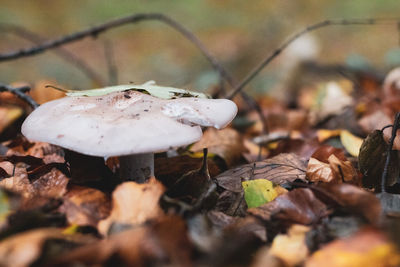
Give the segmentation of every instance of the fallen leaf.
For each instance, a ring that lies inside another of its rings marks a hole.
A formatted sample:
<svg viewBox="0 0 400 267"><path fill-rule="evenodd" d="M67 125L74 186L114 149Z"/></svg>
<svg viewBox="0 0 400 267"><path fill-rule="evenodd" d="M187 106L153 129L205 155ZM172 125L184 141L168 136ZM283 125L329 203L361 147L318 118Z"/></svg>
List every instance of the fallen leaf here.
<svg viewBox="0 0 400 267"><path fill-rule="evenodd" d="M400 257L394 245L390 243L386 236L377 230L369 228L361 230L357 233L347 238L335 240L314 253L305 263L305 267L318 267L316 266L334 267L338 266L345 267L360 267L373 266L392 267L399 266L400 262Z"/></svg>
<svg viewBox="0 0 400 267"><path fill-rule="evenodd" d="M40 265L38 260L43 256L46 258L42 260L42 264L51 256L57 256L62 253L64 253L72 248L77 246L81 243L91 243L95 239L86 237L84 238L80 237L68 236L63 235L61 229L51 228L40 228L42 229L33 230L17 234L5 239L0 242L0 266L13 266L17 267L30 266L35 263ZM57 246L55 245L52 246L48 243L52 241L56 242ZM54 249L51 251L46 251L50 248ZM46 250L46 244L48 245Z"/></svg>
<svg viewBox="0 0 400 267"><path fill-rule="evenodd" d="M147 221L158 218L159 216L163 215L163 212L159 205L159 200L161 196L165 191L164 186L153 177L149 179L148 183L140 184L133 182L125 182L119 185L114 191L112 195L112 209L109 217L99 222L98 229L101 234L105 235L109 232L111 225L115 223L120 224L135 225L139 225Z"/></svg>
<svg viewBox="0 0 400 267"><path fill-rule="evenodd" d="M0 107L0 133L1 133L8 127L13 123L19 118L23 115L24 112L22 108L14 106L5 107L1 106L3 107Z"/></svg>
<svg viewBox="0 0 400 267"><path fill-rule="evenodd" d="M310 158L309 162L308 163L307 170L306 174L309 181L314 182L331 182L333 181L335 176L334 175L332 170L329 164L320 161L314 158Z"/></svg>
<svg viewBox="0 0 400 267"><path fill-rule="evenodd" d="M340 133L340 139L347 152L354 157L358 157L361 145L362 145L363 139L359 138L360 137L355 136L348 131L346 130L342 130Z"/></svg>
<svg viewBox="0 0 400 267"><path fill-rule="evenodd" d="M387 155L387 148L388 146L384 140L383 137L382 131L376 130L367 136L362 145L360 149L360 153L358 159L360 172L364 175L362 180L363 186L370 188L374 188L380 190L381 185L382 181L382 175ZM400 172L399 163L400 156L398 151L392 151L392 159L389 165L388 172L387 182L386 186L391 186L396 183Z"/></svg>
<svg viewBox="0 0 400 267"><path fill-rule="evenodd" d="M306 243L306 235L310 228L303 225L298 225L296 224L291 226L288 230L287 234L280 234L276 236L273 240L271 247L269 251L272 255L280 259L287 265L284 266L298 266L304 261L305 261L309 253L309 250Z"/></svg>
<svg viewBox="0 0 400 267"><path fill-rule="evenodd" d="M50 171L31 182L28 177L28 173L27 173L25 168L16 167L15 171L15 175L11 177L4 179L0 181L0 186L14 192L20 193L25 198L30 199L39 196L53 198L60 198L66 193L67 189L66 189L69 179L62 172L55 168L52 168Z"/></svg>
<svg viewBox="0 0 400 267"><path fill-rule="evenodd" d="M297 224L310 225L316 223L321 219L331 213L331 212L327 205L320 201L310 189L298 188L300 189L295 189L285 194L279 196L272 201L256 208L247 209L249 213L266 222L274 219L275 223L285 225Z"/></svg>
<svg viewBox="0 0 400 267"><path fill-rule="evenodd" d="M341 150L332 147L326 146L322 146L313 154L309 161L307 168L307 177L309 181L316 182L335 182L333 183L348 182L356 184L361 183L357 172L350 161L345 157Z"/></svg>
<svg viewBox="0 0 400 267"><path fill-rule="evenodd" d="M53 81L42 80L35 83L34 87L29 91L29 95L39 104L42 104L65 96L65 93L59 90L58 90L53 89L45 86L50 85L51 85L55 87L62 88L64 87L60 85Z"/></svg>
<svg viewBox="0 0 400 267"><path fill-rule="evenodd" d="M63 205L59 208L60 212L65 213L68 223L72 225L83 226L89 225L96 228L99 221L106 218L110 213L110 206L111 202L108 196L99 190L92 188L84 187L73 185L68 190L67 194L64 195L63 200Z"/></svg>
<svg viewBox="0 0 400 267"><path fill-rule="evenodd" d="M319 142L321 143L325 141L330 138L340 136L341 132L341 130L337 129L335 130L325 129L321 129L317 131L317 137Z"/></svg>
<svg viewBox="0 0 400 267"><path fill-rule="evenodd" d="M351 215L356 215L360 216L364 219L366 219L369 223L377 225L380 221L382 214L382 210L380 202L378 198L374 194L354 185L344 183L342 184L323 184L319 186L317 191L312 190L322 199L324 198L316 192L322 189L329 194L327 195L333 196L335 204L339 204L341 206L341 210L345 210Z"/></svg>
<svg viewBox="0 0 400 267"><path fill-rule="evenodd" d="M69 253L65 253L56 261L52 262L53 266L78 262L85 265L90 266L104 265L108 264L112 266L145 266L150 263L155 266L191 266L192 246L186 233L186 227L185 222L179 217L173 215L168 217L162 217L157 220L146 225L139 226L127 231L113 235L106 239L86 246L80 247Z"/></svg>
<svg viewBox="0 0 400 267"><path fill-rule="evenodd" d="M270 202L278 196L280 192L288 191L279 186L282 189L277 189L271 181L264 179L254 179L256 180L244 181L243 180L242 184L244 192L244 197L249 208L257 207L266 203Z"/></svg>
<svg viewBox="0 0 400 267"><path fill-rule="evenodd" d="M281 185L292 182L297 179L305 181L305 176L306 166L304 161L294 154L285 154L283 153L272 158L261 161L240 166L229 170L215 177L218 185L227 190L238 193L242 192L242 181L245 181L259 179L266 179L276 184Z"/></svg>
<svg viewBox="0 0 400 267"><path fill-rule="evenodd" d="M208 148L208 153L217 155L223 159L227 165L227 166L231 166L235 165L239 162L243 152L245 151L241 135L233 129L227 128L219 130L212 128L208 128L204 133L201 139L193 145L190 149L191 151L196 152L202 151L204 148Z"/></svg>

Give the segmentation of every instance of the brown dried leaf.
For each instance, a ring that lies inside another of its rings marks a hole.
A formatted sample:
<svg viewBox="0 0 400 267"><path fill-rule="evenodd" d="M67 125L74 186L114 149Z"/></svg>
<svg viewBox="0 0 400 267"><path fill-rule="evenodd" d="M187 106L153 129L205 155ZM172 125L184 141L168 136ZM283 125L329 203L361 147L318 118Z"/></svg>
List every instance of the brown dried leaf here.
<svg viewBox="0 0 400 267"><path fill-rule="evenodd" d="M225 162L228 166L232 166L238 163L245 148L243 144L241 135L236 131L230 128L219 130L212 128L208 128L204 133L201 139L190 148L192 152L198 152L203 150L203 148L208 148L208 153L217 155L221 157Z"/></svg>
<svg viewBox="0 0 400 267"><path fill-rule="evenodd" d="M112 209L109 217L99 222L98 227L99 232L105 235L108 233L110 226L114 223L133 225L137 224L141 224L149 220L155 219L163 215L163 212L159 205L159 200L165 189L163 185L153 177L145 184L138 184L134 182L125 182L119 185L114 191L112 195Z"/></svg>
<svg viewBox="0 0 400 267"><path fill-rule="evenodd" d="M322 189L330 195L334 196L334 201L340 205L342 209L349 211L350 214L356 214L361 216L369 221L369 223L375 224L379 223L382 213L381 205L379 199L373 194L357 186L349 184L344 183L342 184L323 184L318 188ZM315 191L316 195L318 193Z"/></svg>
<svg viewBox="0 0 400 267"><path fill-rule="evenodd" d="M39 196L53 198L59 198L63 196L66 192L66 188L69 180L62 172L55 168L52 168L51 171L43 175L32 182L28 179L28 175L25 168L16 167L15 171L15 175L12 177L6 178L0 181L0 186L5 188L11 191L19 193L28 199L33 198Z"/></svg>
<svg viewBox="0 0 400 267"><path fill-rule="evenodd" d="M275 218L279 223L290 224L295 224L293 223L308 225L319 222L318 221L322 218L328 215L330 211L326 205L318 199L310 189L301 188L290 191L286 194L278 196L275 200L256 208L248 209L249 213L265 221L269 221Z"/></svg>
<svg viewBox="0 0 400 267"><path fill-rule="evenodd" d="M317 251L306 261L305 266L308 267L317 267L321 266L330 267L343 266L360 267L373 266L392 267L399 266L400 262L400 256L397 252L395 246L388 241L387 237L377 230L369 228L366 228L347 238L334 241Z"/></svg>
<svg viewBox="0 0 400 267"><path fill-rule="evenodd" d="M296 179L305 180L306 164L296 154L281 154L274 157L263 161L247 164L227 171L219 175L215 178L219 186L220 186L227 190L238 193L242 192L243 188L241 182L244 181L258 179L266 179L274 183L281 185L296 180Z"/></svg>
<svg viewBox="0 0 400 267"><path fill-rule="evenodd" d="M309 162L308 163L306 175L309 181L314 182L332 182L334 179L334 175L332 170L329 164L320 161L314 158L310 158Z"/></svg>
<svg viewBox="0 0 400 267"><path fill-rule="evenodd" d="M143 225L121 233L113 235L109 238L99 242L83 247L78 248L70 253L65 254L52 264L54 265L66 263L77 262L90 266L105 265L107 263L112 266L145 266L150 262L155 266L192 266L191 261L192 247L186 233L186 226L183 220L178 217L163 217L147 226Z"/></svg>
<svg viewBox="0 0 400 267"><path fill-rule="evenodd" d="M110 214L111 206L111 202L109 197L105 194L99 190L92 188L84 187L73 185L69 189L67 194L63 198L63 203L60 208L60 212L65 213L68 223L70 224L83 226L88 225L92 226L96 228L99 221L106 218Z"/></svg>
<svg viewBox="0 0 400 267"><path fill-rule="evenodd" d="M384 167L387 154L387 150L388 146L385 142L383 136L382 131L376 130L368 135L361 146L359 155L358 159L360 172L363 174L363 181L362 179L363 186L370 188L380 188L381 184L381 179ZM392 159L389 165L388 173L387 186L394 185L397 181L400 171L398 161L400 157L399 151L392 151L391 153Z"/></svg>
<svg viewBox="0 0 400 267"><path fill-rule="evenodd" d="M317 149L313 154L309 161L307 168L307 177L309 181L316 182L332 182L336 183L345 182L349 182L359 184L360 180L357 172L350 161L346 157L343 150L329 146L324 145Z"/></svg>

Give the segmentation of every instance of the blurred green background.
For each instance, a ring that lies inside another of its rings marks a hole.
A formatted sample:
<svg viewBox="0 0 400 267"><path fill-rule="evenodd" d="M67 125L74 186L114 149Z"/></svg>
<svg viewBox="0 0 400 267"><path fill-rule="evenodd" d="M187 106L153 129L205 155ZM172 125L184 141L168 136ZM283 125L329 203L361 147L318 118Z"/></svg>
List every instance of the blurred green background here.
<svg viewBox="0 0 400 267"><path fill-rule="evenodd" d="M0 23L10 23L19 25L48 38L53 38L104 22L114 18L141 12L161 12L173 18L191 30L202 40L214 56L218 58L237 79L241 79L264 57L270 53L290 35L309 25L325 19L342 18L387 18L400 17L400 3L396 0L303 0L299 1L287 0L253 0L249 1L227 0L114 0L60 1L41 0L29 1L25 0L15 1L1 0L0 5ZM78 56L105 79L107 79L107 61L105 55L105 43L111 43L113 58L118 69L118 83L139 82L154 80L161 84L180 87L186 86L200 90L205 90L217 82L217 76L208 63L195 47L170 28L157 21L148 21L121 27L101 35L96 39L88 38L64 47ZM330 64L341 63L365 66L369 65L386 70L400 63L399 34L395 25L377 25L373 26L335 26L324 28L312 34L315 50L312 56L322 63ZM81 71L61 59L50 51L36 56L0 63L0 82L9 83L19 81L36 82L40 80L51 80L72 88L90 88L95 85ZM268 91L285 73L292 60L290 56L282 55L262 72L251 84L253 89L259 91ZM31 46L31 42L1 31L0 53Z"/></svg>

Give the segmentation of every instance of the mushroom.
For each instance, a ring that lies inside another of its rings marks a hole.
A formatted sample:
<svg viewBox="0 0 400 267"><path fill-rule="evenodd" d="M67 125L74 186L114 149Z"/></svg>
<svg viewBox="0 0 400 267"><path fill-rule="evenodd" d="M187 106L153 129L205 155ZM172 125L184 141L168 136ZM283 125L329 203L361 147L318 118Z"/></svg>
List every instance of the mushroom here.
<svg viewBox="0 0 400 267"><path fill-rule="evenodd" d="M186 97L174 99L163 99L133 90L124 90L96 96L69 96L45 103L31 113L23 123L21 131L30 140L46 142L60 146L83 154L107 158L115 156L119 157L120 165L120 177L125 180L134 180L138 182L144 182L149 177L154 175L154 153L168 150L193 143L199 140L203 134L200 126L211 126L219 129L225 127L235 116L237 112L237 107L232 101L223 99L206 99L195 97Z"/></svg>

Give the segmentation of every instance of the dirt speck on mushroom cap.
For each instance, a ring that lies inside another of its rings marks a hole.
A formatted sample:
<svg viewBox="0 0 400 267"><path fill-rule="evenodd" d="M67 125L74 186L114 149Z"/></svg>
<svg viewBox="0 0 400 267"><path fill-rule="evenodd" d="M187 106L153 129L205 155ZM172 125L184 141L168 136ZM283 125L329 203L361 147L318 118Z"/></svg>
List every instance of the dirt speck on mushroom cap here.
<svg viewBox="0 0 400 267"><path fill-rule="evenodd" d="M199 140L202 135L201 128L197 125L222 128L232 120L236 114L238 108L232 101L221 99L182 98L169 100L161 99L134 91L114 92L100 97L67 97L43 104L31 114L22 125L22 132L28 139L51 143L88 155L107 157L168 150L171 147L183 146Z"/></svg>

